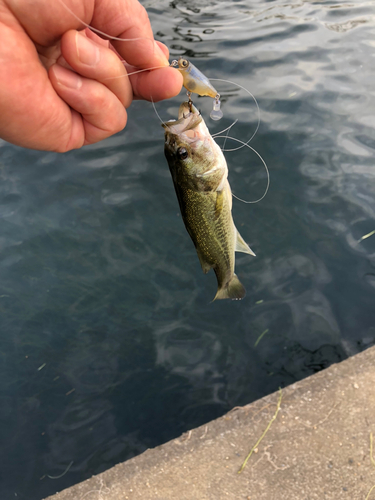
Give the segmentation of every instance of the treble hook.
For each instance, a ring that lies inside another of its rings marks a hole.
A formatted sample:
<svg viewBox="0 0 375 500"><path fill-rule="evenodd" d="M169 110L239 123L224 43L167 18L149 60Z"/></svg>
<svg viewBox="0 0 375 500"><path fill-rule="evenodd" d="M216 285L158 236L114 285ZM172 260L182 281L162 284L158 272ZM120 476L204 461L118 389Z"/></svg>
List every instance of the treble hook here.
<svg viewBox="0 0 375 500"><path fill-rule="evenodd" d="M189 91L186 92L188 98L188 102L190 114L191 112L192 114L192 110L193 102L191 98L191 92Z"/></svg>

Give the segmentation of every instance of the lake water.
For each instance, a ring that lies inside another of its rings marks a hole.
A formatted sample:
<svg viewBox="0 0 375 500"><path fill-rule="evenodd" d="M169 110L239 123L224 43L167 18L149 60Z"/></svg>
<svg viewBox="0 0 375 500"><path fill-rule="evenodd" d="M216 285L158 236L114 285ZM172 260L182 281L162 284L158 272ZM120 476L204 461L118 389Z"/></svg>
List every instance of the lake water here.
<svg viewBox="0 0 375 500"><path fill-rule="evenodd" d="M170 47L171 59L184 54L209 77L233 80L249 89L257 98L261 111L261 126L251 144L264 158L272 175L269 193L259 204L247 205L234 200L233 213L237 227L258 257L238 254L236 270L248 293L244 301L211 301L216 291L215 275L203 275L194 247L183 225L163 149L163 131L150 103L135 102L125 131L97 145L62 155L25 150L0 142L0 284L1 358L0 367L1 499L37 500L100 472L221 415L236 405L243 405L353 355L375 343L375 235L359 240L375 229L375 89L375 7L373 1L207 1L175 0L146 3L156 36ZM212 132L219 131L238 119L230 134L246 141L257 127L256 105L245 93L219 81L217 86L223 97L224 119L216 123L208 118L212 101L208 98L195 100ZM233 193L250 201L261 197L266 183L265 171L257 155L246 148L226 154ZM156 107L163 120L174 118L185 93ZM62 475L72 461L69 471L58 480L46 477Z"/></svg>

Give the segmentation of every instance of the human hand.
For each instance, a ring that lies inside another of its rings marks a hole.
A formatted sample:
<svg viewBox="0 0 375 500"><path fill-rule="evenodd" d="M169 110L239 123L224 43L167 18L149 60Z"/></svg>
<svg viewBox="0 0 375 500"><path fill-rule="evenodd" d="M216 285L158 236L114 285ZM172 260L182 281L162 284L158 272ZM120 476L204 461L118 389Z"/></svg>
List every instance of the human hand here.
<svg viewBox="0 0 375 500"><path fill-rule="evenodd" d="M182 78L179 72L168 66L169 51L165 45L154 40L147 13L137 0L55 0L51 3L47 0L0 0L0 64L2 75L0 81L0 137L14 144L34 149L63 152L97 142L123 129L127 121L126 110L134 98L157 101L175 96L181 90ZM87 29L82 31L82 24L77 18L110 35L131 40L111 42L119 55L125 60L129 71L164 66L160 69L138 73L128 77L124 64L107 42ZM77 19L64 7L63 3L75 14Z"/></svg>

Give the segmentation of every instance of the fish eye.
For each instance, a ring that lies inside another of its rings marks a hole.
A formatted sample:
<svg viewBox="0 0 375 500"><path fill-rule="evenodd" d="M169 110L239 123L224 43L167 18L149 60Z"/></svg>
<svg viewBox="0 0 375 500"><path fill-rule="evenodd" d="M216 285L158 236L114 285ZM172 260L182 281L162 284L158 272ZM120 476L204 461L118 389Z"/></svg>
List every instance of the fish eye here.
<svg viewBox="0 0 375 500"><path fill-rule="evenodd" d="M177 155L180 160L183 160L187 158L188 156L188 152L186 148L182 147L180 147L177 151Z"/></svg>
<svg viewBox="0 0 375 500"><path fill-rule="evenodd" d="M189 67L188 66L189 64L187 60L185 59L180 59L180 63L183 68Z"/></svg>

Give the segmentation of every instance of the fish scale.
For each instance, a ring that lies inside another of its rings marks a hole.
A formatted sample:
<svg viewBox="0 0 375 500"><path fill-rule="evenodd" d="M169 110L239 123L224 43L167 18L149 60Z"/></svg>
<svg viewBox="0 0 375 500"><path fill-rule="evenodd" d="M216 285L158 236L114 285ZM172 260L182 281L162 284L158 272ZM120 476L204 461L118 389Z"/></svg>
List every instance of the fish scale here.
<svg viewBox="0 0 375 500"><path fill-rule="evenodd" d="M213 267L223 260L226 267L231 265L229 256L231 240L227 238L230 220L225 221L225 217L230 212L224 209L219 217L212 227L212 221L216 203L216 193L210 194L209 195L191 191L189 189L184 210L184 217L189 228L191 228L192 238L195 246L200 248L207 261L212 264ZM210 236L212 231L215 235L215 237Z"/></svg>

